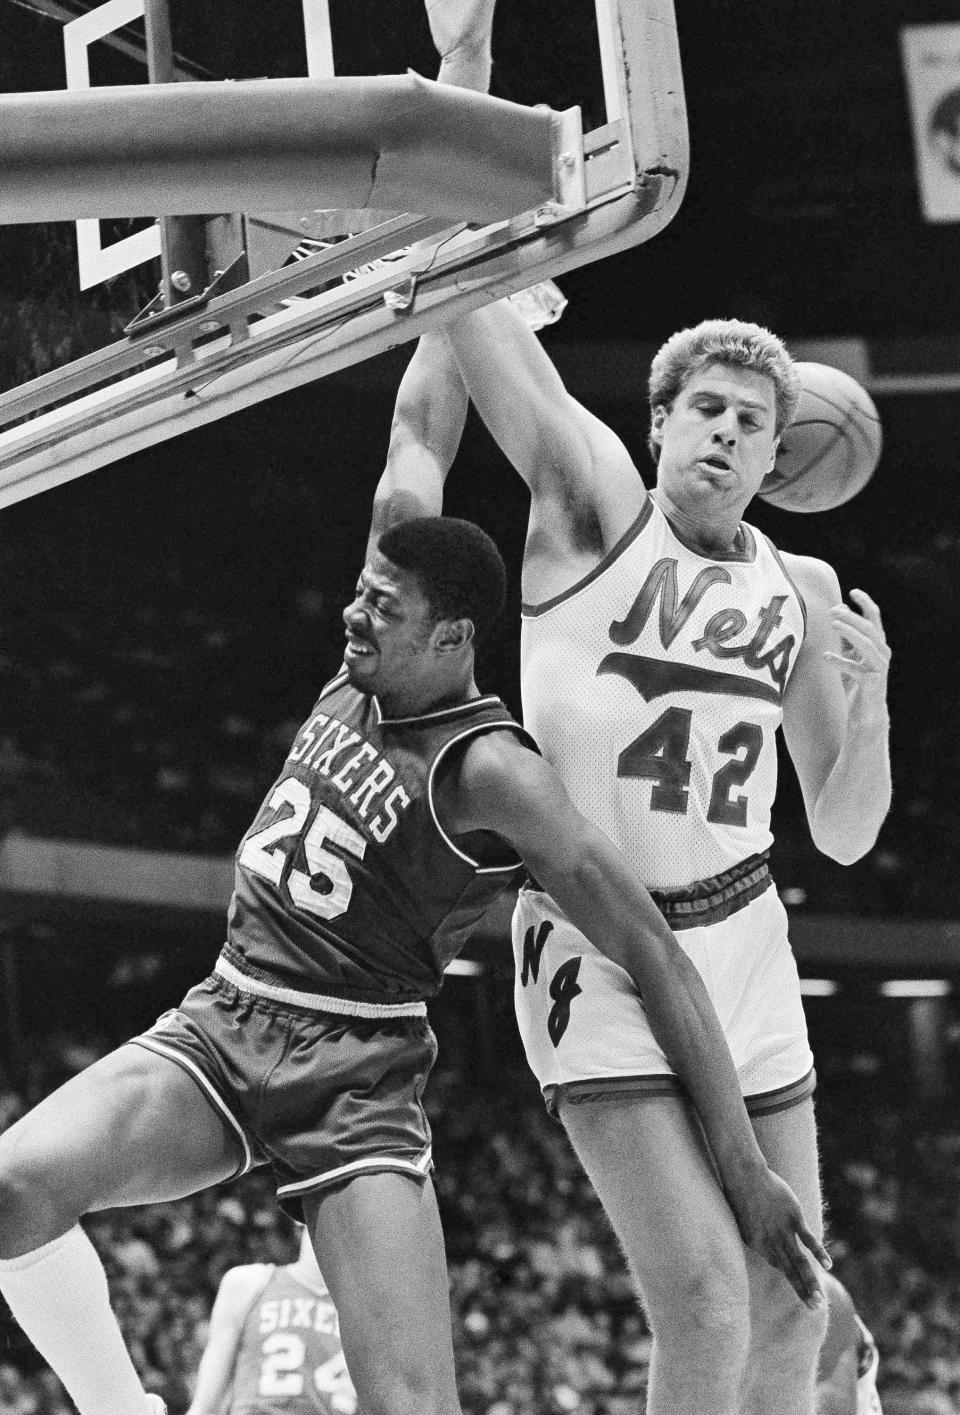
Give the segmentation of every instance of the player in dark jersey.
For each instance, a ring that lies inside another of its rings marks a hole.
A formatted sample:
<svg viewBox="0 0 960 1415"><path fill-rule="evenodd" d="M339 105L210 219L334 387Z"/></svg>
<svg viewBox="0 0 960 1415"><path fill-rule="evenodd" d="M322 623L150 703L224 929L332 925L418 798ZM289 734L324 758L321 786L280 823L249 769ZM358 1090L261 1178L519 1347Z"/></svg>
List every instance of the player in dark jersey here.
<svg viewBox="0 0 960 1415"><path fill-rule="evenodd" d="M103 1270L78 1221L87 1211L176 1198L266 1162L273 1167L281 1200L295 1216L304 1215L342 1320L349 1366L366 1415L457 1410L444 1253L430 1171L430 1134L420 1099L435 1053L424 1005L471 924L522 859L637 988L656 1034L697 1106L745 1239L780 1265L811 1303L820 1293L796 1239L825 1260L792 1195L760 1159L715 1014L654 904L609 840L575 812L557 778L495 698L480 696L473 679L474 640L502 602L504 567L487 536L467 523L436 517L403 520L418 503L402 486L397 456L387 473L397 490L378 499L376 524L390 524L363 569L355 599L344 613L347 641L344 670L320 696L240 850L226 945L214 973L150 1031L77 1075L0 1137L0 1287L20 1324L57 1372L83 1415L149 1415L144 1397L110 1312ZM557 989L555 1026L561 1034L576 982ZM368 923L368 940L350 926L353 912Z"/></svg>
<svg viewBox="0 0 960 1415"><path fill-rule="evenodd" d="M187 1415L355 1415L357 1400L342 1348L337 1312L306 1233L303 1229L298 1259L283 1266L256 1262L232 1268L223 1275L211 1313L208 1336Z"/></svg>
<svg viewBox="0 0 960 1415"><path fill-rule="evenodd" d="M731 1058L705 990L637 876L603 834L575 810L558 778L495 697L481 695L474 680L475 641L490 630L502 602L506 571L493 543L476 527L437 516L447 453L437 410L448 394L430 338L422 343L401 388L387 468L375 498L371 540L354 599L344 612L347 645L342 670L321 693L240 849L226 945L213 973L149 1031L73 1078L0 1137L0 1287L20 1325L60 1377L82 1415L153 1415L110 1309L104 1270L78 1222L89 1211L177 1198L269 1163L284 1207L305 1221L341 1318L344 1347L364 1415L458 1415L445 1257L431 1173L430 1133L420 1100L436 1050L424 1008L474 921L523 862L602 952L620 967L698 1113L743 1240L781 1269L810 1306L824 1300L803 1248L828 1263L792 1192L767 1166L748 1123ZM572 971L554 980L553 1032L561 1037L578 983Z"/></svg>

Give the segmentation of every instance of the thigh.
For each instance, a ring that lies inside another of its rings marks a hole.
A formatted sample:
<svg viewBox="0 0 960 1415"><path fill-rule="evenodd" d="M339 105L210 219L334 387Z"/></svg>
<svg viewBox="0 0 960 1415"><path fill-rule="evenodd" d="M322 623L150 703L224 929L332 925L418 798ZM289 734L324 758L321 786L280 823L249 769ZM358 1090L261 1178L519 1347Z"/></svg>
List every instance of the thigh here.
<svg viewBox="0 0 960 1415"><path fill-rule="evenodd" d="M71 1079L36 1106L0 1138L0 1171L8 1185L33 1186L51 1208L78 1216L97 1209L172 1199L233 1176L238 1169L238 1143L192 1079L175 1063L136 1045L124 1045Z"/></svg>
<svg viewBox="0 0 960 1415"><path fill-rule="evenodd" d="M731 1211L718 1182L700 1127L685 1101L668 1095L574 1103L562 1100L560 1117L637 1275L644 1298L651 1307L711 1286L732 1300L746 1295L745 1249Z"/></svg>
<svg viewBox="0 0 960 1415"><path fill-rule="evenodd" d="M514 1000L518 1026L529 1065L545 1092L556 1086L579 1086L647 1077L670 1078L670 1085L678 1086L666 1058L653 1035L634 982L624 970L603 955L567 918L549 896L535 889L521 890L512 920L515 967Z"/></svg>
<svg viewBox="0 0 960 1415"><path fill-rule="evenodd" d="M408 1409L410 1392L421 1392L423 1409L458 1412L454 1372L447 1268L441 1225L432 1183L389 1172L359 1176L338 1188L306 1196L303 1206L319 1263L337 1308L348 1366L358 1392L360 1408L375 1410Z"/></svg>
<svg viewBox="0 0 960 1415"><path fill-rule="evenodd" d="M789 1184L800 1203L809 1227L821 1238L823 1233L822 1196L817 1135L813 1098L808 1097L800 1103L781 1111L751 1116L751 1120L757 1140L770 1168Z"/></svg>
<svg viewBox="0 0 960 1415"><path fill-rule="evenodd" d="M813 1100L809 1097L801 1103L783 1111L751 1118L757 1140L770 1168L788 1183L799 1201L809 1227L819 1237L823 1237L823 1217L817 1139ZM766 1329L782 1321L784 1310L801 1317L806 1312L796 1301L794 1292L782 1273L748 1250L747 1256L754 1327L758 1341L766 1340ZM816 1262L811 1258L811 1265L817 1270Z"/></svg>

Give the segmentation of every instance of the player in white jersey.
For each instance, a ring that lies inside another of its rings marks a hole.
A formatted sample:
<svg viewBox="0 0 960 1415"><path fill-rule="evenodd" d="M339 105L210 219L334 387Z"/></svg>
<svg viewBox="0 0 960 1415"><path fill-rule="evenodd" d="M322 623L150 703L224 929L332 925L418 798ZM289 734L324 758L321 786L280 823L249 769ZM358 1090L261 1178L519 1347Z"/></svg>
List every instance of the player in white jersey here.
<svg viewBox="0 0 960 1415"><path fill-rule="evenodd" d="M849 1291L829 1273L822 1279L829 1306L829 1319L827 1332L819 1354L817 1381L816 1415L883 1415L877 1387L879 1353L875 1340L857 1313Z"/></svg>
<svg viewBox="0 0 960 1415"><path fill-rule="evenodd" d="M654 359L648 391L656 484L649 492L620 438L570 396L532 333L502 301L449 326L448 342L479 413L532 492L523 575L523 718L583 813L611 835L632 861L706 981L732 1050L760 1149L799 1197L811 1227L822 1228L812 1063L785 917L766 866L776 765L774 735L779 724L799 778L814 844L829 857L850 864L871 849L891 802L886 690L889 654L877 605L858 589L844 605L836 572L819 559L778 553L742 516L774 465L779 439L798 402L798 378L784 346L765 329L735 321L711 321L673 336ZM585 1166L631 1261L653 1333L648 1415L810 1415L825 1312L805 1308L778 1275L765 1271L744 1248L698 1127L622 973L599 958L546 893L524 890L514 919L518 1015L530 1061Z"/></svg>
<svg viewBox="0 0 960 1415"><path fill-rule="evenodd" d="M538 606L525 606L521 644L525 721L583 812L613 838L655 896L711 987L751 1113L778 1111L813 1091L813 1065L782 913L767 865L783 692L805 632L805 603L769 541L745 526L741 546L710 562L683 542L653 498L646 499L628 537L598 576ZM638 1025L633 991L537 888L522 891L515 918L517 1013L528 1056L551 1108L609 1089L677 1093L677 1082L646 1024ZM558 976L580 987L560 1037L555 1015ZM552 924L537 955L544 924Z"/></svg>
<svg viewBox="0 0 960 1415"><path fill-rule="evenodd" d="M583 813L610 833L634 864L703 975L725 1029L761 1150L800 1198L811 1226L822 1226L810 1053L785 918L766 866L776 771L774 734L780 722L800 780L814 841L829 857L851 863L872 847L890 802L886 691L889 654L878 610L868 595L853 591L857 609L843 604L836 574L820 560L779 554L742 516L774 463L779 437L795 411L799 385L786 349L767 330L733 321L710 321L669 340L652 364L649 397L656 487L648 492L620 439L569 395L538 342L502 303L450 325L447 338L481 416L532 490L523 576L523 688L525 721ZM744 1250L696 1125L623 977L601 961L546 893L523 891L515 920L518 1014L530 1061L573 1142L630 1257L654 1335L649 1404L650 1414L807 1415L813 1410L815 1362L825 1322Z"/></svg>

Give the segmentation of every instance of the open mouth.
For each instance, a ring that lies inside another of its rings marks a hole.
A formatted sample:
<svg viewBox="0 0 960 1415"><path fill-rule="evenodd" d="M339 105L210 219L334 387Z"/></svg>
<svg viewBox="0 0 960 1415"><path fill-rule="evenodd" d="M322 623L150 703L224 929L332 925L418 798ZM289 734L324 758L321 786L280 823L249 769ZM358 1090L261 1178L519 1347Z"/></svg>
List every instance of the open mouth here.
<svg viewBox="0 0 960 1415"><path fill-rule="evenodd" d="M702 465L709 467L712 470L726 473L731 471L732 469L729 463L721 458L716 456L710 456L705 458L700 459Z"/></svg>
<svg viewBox="0 0 960 1415"><path fill-rule="evenodd" d="M358 660L375 657L376 651L370 644L355 637L348 637L344 654L345 658L351 660Z"/></svg>

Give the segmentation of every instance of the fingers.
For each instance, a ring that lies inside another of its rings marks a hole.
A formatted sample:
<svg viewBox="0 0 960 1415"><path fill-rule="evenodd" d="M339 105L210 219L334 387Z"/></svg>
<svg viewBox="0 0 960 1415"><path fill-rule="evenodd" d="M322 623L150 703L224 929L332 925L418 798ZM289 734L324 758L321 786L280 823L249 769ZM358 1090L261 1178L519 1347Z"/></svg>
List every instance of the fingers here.
<svg viewBox="0 0 960 1415"><path fill-rule="evenodd" d="M873 674L886 674L892 654L886 639L879 608L869 595L858 589L853 589L850 597L856 602L857 610L841 602L830 609L831 623L841 640L842 652L828 651L823 656L838 663L845 672L863 677Z"/></svg>
<svg viewBox="0 0 960 1415"><path fill-rule="evenodd" d="M820 1284L813 1264L800 1244L808 1245L817 1257L822 1253L827 1260L826 1267L830 1264L829 1256L813 1235L800 1224L797 1232L792 1231L768 1255L769 1261L782 1272L802 1302L814 1311L825 1305L826 1299Z"/></svg>
<svg viewBox="0 0 960 1415"><path fill-rule="evenodd" d="M861 659L852 656L848 657L840 653L828 651L823 653L823 658L837 663L844 673L852 677L866 678L877 674L879 670L866 663Z"/></svg>
<svg viewBox="0 0 960 1415"><path fill-rule="evenodd" d="M855 588L850 591L850 597L857 603L865 617L875 624L878 628L882 629L882 621L879 608L875 601L863 590Z"/></svg>
<svg viewBox="0 0 960 1415"><path fill-rule="evenodd" d="M833 1265L832 1257L824 1245L808 1227L802 1223L798 1226L796 1236L803 1245L821 1265L825 1270L829 1271Z"/></svg>

